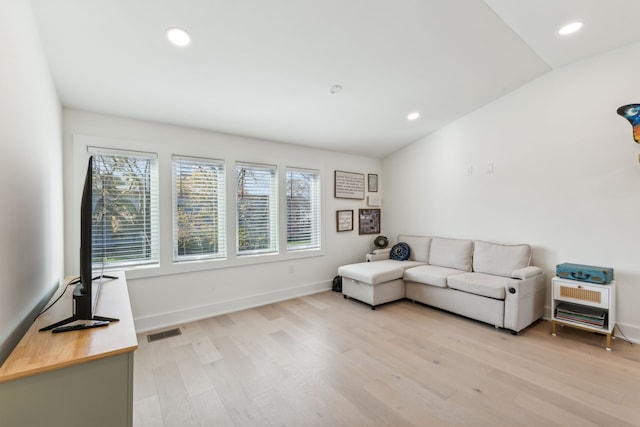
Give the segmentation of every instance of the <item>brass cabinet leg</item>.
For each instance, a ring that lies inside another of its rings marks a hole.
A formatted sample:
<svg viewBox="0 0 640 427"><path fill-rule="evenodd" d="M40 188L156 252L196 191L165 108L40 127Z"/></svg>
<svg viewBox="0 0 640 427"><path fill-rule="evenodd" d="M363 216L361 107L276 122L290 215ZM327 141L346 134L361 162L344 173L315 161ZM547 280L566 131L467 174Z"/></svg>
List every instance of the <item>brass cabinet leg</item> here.
<svg viewBox="0 0 640 427"><path fill-rule="evenodd" d="M552 336L556 336L556 325L555 321L552 320L551 323L551 334Z"/></svg>

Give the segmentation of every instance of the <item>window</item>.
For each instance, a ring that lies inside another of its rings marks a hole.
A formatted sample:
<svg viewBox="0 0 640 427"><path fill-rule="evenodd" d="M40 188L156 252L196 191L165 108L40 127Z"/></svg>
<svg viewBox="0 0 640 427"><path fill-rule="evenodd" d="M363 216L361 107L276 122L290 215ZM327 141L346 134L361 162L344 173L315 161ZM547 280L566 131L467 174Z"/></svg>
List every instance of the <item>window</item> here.
<svg viewBox="0 0 640 427"><path fill-rule="evenodd" d="M174 234L173 238L174 254L174 261L186 261L207 258L217 258L226 256L225 193L225 181L224 162L220 160L212 160L178 157L173 157L173 182Z"/></svg>
<svg viewBox="0 0 640 427"><path fill-rule="evenodd" d="M287 249L290 251L320 248L320 188L319 171L287 168L286 179L287 235Z"/></svg>
<svg viewBox="0 0 640 427"><path fill-rule="evenodd" d="M90 148L89 152L94 155L93 184L93 203L92 252L93 262L101 264L106 268L125 267L149 264L157 264L159 260L159 235L157 157L153 154L106 150Z"/></svg>
<svg viewBox="0 0 640 427"><path fill-rule="evenodd" d="M277 170L275 166L243 163L236 163L237 229L237 254L242 255L277 252L278 248L277 203Z"/></svg>

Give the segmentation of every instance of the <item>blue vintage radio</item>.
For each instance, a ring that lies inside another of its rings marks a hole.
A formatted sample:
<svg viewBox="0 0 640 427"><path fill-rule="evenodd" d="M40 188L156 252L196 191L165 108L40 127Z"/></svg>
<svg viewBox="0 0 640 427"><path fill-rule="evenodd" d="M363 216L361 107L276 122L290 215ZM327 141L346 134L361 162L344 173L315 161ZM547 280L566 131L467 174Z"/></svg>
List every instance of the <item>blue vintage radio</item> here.
<svg viewBox="0 0 640 427"><path fill-rule="evenodd" d="M561 278L581 281L602 284L610 283L614 278L614 268L593 266L569 263L564 263L556 266L556 275Z"/></svg>

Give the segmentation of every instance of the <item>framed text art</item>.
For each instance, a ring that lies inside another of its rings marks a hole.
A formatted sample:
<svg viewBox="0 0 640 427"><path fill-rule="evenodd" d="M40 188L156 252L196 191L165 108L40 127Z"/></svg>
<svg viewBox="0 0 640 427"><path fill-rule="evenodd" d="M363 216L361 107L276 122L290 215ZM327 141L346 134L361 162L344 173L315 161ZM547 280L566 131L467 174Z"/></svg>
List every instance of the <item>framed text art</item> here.
<svg viewBox="0 0 640 427"><path fill-rule="evenodd" d="M381 209L359 209L359 234L379 234L381 231Z"/></svg>
<svg viewBox="0 0 640 427"><path fill-rule="evenodd" d="M371 192L377 192L378 190L378 175L376 174L368 174L368 191Z"/></svg>
<svg viewBox="0 0 640 427"><path fill-rule="evenodd" d="M340 171L336 170L335 172L334 193L335 198L353 199L364 200L365 189L364 184L364 174Z"/></svg>
<svg viewBox="0 0 640 427"><path fill-rule="evenodd" d="M353 231L353 210L339 210L335 213L337 214L336 218L337 230L338 232L349 231Z"/></svg>

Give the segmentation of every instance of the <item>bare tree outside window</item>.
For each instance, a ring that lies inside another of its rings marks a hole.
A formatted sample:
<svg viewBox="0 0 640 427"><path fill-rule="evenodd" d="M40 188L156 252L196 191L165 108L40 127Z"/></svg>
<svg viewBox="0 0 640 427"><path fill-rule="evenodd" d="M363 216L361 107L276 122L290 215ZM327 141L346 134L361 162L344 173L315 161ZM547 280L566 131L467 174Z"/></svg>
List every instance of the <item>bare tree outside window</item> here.
<svg viewBox="0 0 640 427"><path fill-rule="evenodd" d="M110 155L98 152L93 172L93 211L94 223L92 230L93 261L111 267L124 265L154 263L158 261L157 180L155 176L155 158L118 154Z"/></svg>
<svg viewBox="0 0 640 427"><path fill-rule="evenodd" d="M174 188L174 257L175 261L188 260L196 258L225 256L225 208L224 165L222 161L209 161L197 159L175 158L173 162Z"/></svg>
<svg viewBox="0 0 640 427"><path fill-rule="evenodd" d="M237 205L237 250L239 254L247 254L277 251L278 230L277 225L277 179L275 166L246 164L239 163L236 167Z"/></svg>

